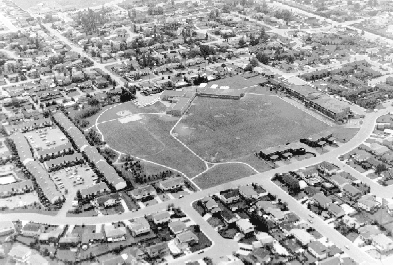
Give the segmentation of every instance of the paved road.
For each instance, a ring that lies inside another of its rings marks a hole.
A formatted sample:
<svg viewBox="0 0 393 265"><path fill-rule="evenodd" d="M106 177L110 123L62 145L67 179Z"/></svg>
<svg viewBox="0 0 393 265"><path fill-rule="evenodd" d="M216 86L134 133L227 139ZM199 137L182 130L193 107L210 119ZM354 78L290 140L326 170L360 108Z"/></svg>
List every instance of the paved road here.
<svg viewBox="0 0 393 265"><path fill-rule="evenodd" d="M43 24L44 26L50 33L51 35L56 37L62 42L71 47L71 50L76 52L80 54L84 57L86 57L92 60L95 68L98 68L109 75L113 80L115 80L118 85L122 86L126 85L125 84L121 78L105 68L106 65L104 64L99 63L92 59L90 55L86 53L83 49L69 40L64 36L60 34L60 32L52 28L50 24Z"/></svg>
<svg viewBox="0 0 393 265"><path fill-rule="evenodd" d="M142 209L135 213L129 212L118 215L93 217L74 217L66 218L58 216L48 216L37 214L6 214L0 215L2 220L32 220L39 222L53 224L96 224L119 221L133 218L156 212L166 208L169 203L173 203L177 206L182 208L194 221L201 225L202 231L206 233L215 243L214 247L206 251L205 255L226 255L237 249L235 245L231 245L230 241L222 239L199 215L191 206L192 202L201 198L215 193L229 186L236 186L248 184L254 182L262 185L271 193L276 195L284 201L288 202L291 210L302 218L306 218L311 213L269 180L276 173L286 172L319 163L326 160L334 160L340 155L345 153L355 148L368 138L374 129L376 118L392 110L392 106L389 109L382 110L377 113L375 112L368 114L365 119L362 127L357 135L347 143L343 144L332 151L310 159L301 161L275 169L211 188L191 194L181 199L174 201L169 201ZM367 264L373 264L373 260L361 250L346 241L346 239L333 229L328 227L322 220L318 220L312 224L315 228L337 245L341 247L345 244L350 246L349 250L344 250L359 262L367 261ZM192 254L194 255L186 259L197 259L204 255ZM378 197L382 195L377 193Z"/></svg>

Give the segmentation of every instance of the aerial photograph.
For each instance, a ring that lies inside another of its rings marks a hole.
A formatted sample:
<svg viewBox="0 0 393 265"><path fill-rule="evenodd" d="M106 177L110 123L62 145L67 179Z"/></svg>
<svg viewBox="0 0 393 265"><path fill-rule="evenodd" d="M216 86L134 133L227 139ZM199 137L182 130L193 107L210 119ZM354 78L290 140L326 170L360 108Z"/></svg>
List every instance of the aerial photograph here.
<svg viewBox="0 0 393 265"><path fill-rule="evenodd" d="M393 265L393 0L0 0L0 265L243 265Z"/></svg>

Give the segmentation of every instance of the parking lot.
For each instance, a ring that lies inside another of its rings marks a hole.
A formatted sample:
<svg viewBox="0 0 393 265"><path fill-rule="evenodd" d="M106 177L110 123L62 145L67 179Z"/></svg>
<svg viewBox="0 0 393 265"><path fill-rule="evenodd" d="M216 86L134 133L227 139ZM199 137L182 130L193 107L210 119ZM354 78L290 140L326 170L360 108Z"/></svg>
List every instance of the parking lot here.
<svg viewBox="0 0 393 265"><path fill-rule="evenodd" d="M62 169L56 172L50 173L50 176L59 189L63 194L68 193L65 191L75 190L85 188L93 185L96 181L97 177L93 171L89 166L85 165L79 165L73 167Z"/></svg>

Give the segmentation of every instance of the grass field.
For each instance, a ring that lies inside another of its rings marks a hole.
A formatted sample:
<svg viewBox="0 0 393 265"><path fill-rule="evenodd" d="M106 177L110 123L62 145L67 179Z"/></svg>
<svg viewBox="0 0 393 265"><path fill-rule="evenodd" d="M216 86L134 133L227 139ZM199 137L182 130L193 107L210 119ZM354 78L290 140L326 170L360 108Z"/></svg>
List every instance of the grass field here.
<svg viewBox="0 0 393 265"><path fill-rule="evenodd" d="M174 131L178 136L178 138L186 144L193 150L207 161L216 162L232 161L244 158L247 163L247 157L264 148L289 143L322 131L330 127L306 113L298 109L277 97L269 96L246 95L243 99L239 100L216 99L196 97L187 115L177 126Z"/></svg>
<svg viewBox="0 0 393 265"><path fill-rule="evenodd" d="M245 177L247 177L256 173L252 169L245 165L241 164L225 164L221 165L217 165L212 168L205 173L198 177L193 180L201 189L205 189L222 184L228 182Z"/></svg>
<svg viewBox="0 0 393 265"><path fill-rule="evenodd" d="M111 108L110 110L106 111L100 117L98 121L99 122L115 119L120 117L117 113L121 111L128 111L133 114L140 113L165 113L166 108L164 104L158 102L150 106L147 106L142 108L138 108L134 103L130 102L126 102L115 106L114 105L105 107L105 109Z"/></svg>
<svg viewBox="0 0 393 265"><path fill-rule="evenodd" d="M99 128L104 135L106 142L113 148L119 151L140 157L181 171L191 178L205 169L204 163L196 157L179 143L174 138L170 136L169 132L176 122L177 118L170 117L166 115L147 115L141 114L142 119L125 123L121 123L116 120L109 122L99 124ZM100 121L113 119L120 108L113 108L100 117ZM140 108L139 113L146 109ZM131 107L130 112L135 111ZM126 107L121 105L122 110Z"/></svg>

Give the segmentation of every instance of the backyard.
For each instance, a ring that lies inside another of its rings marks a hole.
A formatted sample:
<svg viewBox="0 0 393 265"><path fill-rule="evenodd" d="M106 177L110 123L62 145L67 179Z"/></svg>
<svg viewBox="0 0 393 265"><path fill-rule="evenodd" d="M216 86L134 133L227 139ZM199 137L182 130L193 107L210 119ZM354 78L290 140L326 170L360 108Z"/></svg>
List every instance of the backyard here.
<svg viewBox="0 0 393 265"><path fill-rule="evenodd" d="M327 129L327 125L277 97L271 96L264 96L246 95L243 99L239 100L215 99L197 97L187 116L178 124L174 131L180 140L186 144L204 159L211 162L221 162L242 160L243 162L247 162L247 157L262 149L269 147L296 141Z"/></svg>

